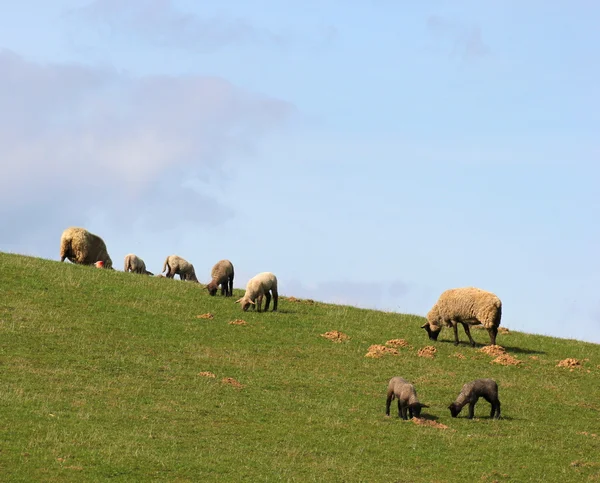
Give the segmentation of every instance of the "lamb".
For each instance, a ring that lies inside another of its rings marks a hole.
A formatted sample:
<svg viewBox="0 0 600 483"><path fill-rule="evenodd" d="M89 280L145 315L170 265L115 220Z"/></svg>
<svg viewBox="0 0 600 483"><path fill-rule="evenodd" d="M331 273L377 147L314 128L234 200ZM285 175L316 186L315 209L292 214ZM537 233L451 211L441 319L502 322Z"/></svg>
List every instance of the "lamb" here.
<svg viewBox="0 0 600 483"><path fill-rule="evenodd" d="M199 283L198 279L197 279L193 265L184 259L176 255L170 255L165 260L162 271L168 270L166 274L166 278L173 278L177 273L182 281L187 281L187 280Z"/></svg>
<svg viewBox="0 0 600 483"><path fill-rule="evenodd" d="M491 404L491 409L490 418L500 419L500 402L498 396L498 384L492 379L486 379L478 379L464 384L458 396L454 402L448 406L453 418L457 417L460 412L465 405L469 403L469 412L468 419L473 419L474 415L474 407L479 398L482 397Z"/></svg>
<svg viewBox="0 0 600 483"><path fill-rule="evenodd" d="M221 287L221 295L232 296L234 273L234 268L232 264L229 260L221 260L213 266L211 273L211 280L207 286L208 291L211 296L216 295L219 284Z"/></svg>
<svg viewBox="0 0 600 483"><path fill-rule="evenodd" d="M131 252L130 254L126 255L124 261L124 271L127 272L137 273L140 274L153 275L153 273L146 270L145 262L140 258Z"/></svg>
<svg viewBox="0 0 600 483"><path fill-rule="evenodd" d="M60 261L64 262L65 259L69 259L73 263L87 265L92 265L98 261L102 261L105 269L112 269L112 261L107 251L105 242L98 236L89 232L86 229L78 227L69 227L62 232L60 246Z"/></svg>
<svg viewBox="0 0 600 483"><path fill-rule="evenodd" d="M265 311L268 311L271 298L269 291L272 293L274 304L273 311L277 311L278 300L277 279L273 273L269 272L263 272L258 274L249 280L246 286L246 290L244 296L236 301L236 303L240 303L244 311L247 311L250 305L254 305L259 313L261 312L262 298L266 295L266 302ZM257 299L258 304L254 303Z"/></svg>
<svg viewBox="0 0 600 483"><path fill-rule="evenodd" d="M427 315L427 322L420 327L427 331L430 339L436 341L441 330L443 324L454 329L455 345L459 344L457 323L461 323L470 341L471 347L476 345L471 335L469 325L477 325L481 324L487 329L492 346L496 344L496 338L501 321L502 309L501 300L493 293L473 287L465 287L446 290L441 294L438 300Z"/></svg>
<svg viewBox="0 0 600 483"><path fill-rule="evenodd" d="M405 420L409 419L407 416L407 411L411 418L415 417L419 419L422 409L430 406L423 404L418 401L416 391L413 385L401 377L397 376L390 379L387 392L386 409L386 416L390 416L390 406L393 399L396 398L398 402L398 416Z"/></svg>

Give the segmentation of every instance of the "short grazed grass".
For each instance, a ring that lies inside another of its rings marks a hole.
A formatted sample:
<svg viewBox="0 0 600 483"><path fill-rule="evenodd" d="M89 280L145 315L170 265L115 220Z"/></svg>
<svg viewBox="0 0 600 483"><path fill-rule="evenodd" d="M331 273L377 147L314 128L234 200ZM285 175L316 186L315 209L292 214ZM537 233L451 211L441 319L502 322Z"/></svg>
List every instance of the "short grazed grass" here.
<svg viewBox="0 0 600 483"><path fill-rule="evenodd" d="M422 328L422 317L280 298L280 313L243 313L234 298L209 297L202 285L0 253L0 481L313 481L418 482L475 481L600 481L600 345L512 332L498 335L498 343L523 363L515 367L489 363L493 358L465 344L454 347L450 330L443 331L438 342L431 344ZM391 418L384 417L386 381L398 374L414 382L421 400L432 407L423 411L426 418L448 426L445 430L398 420L395 401ZM489 404L482 400L476 408L476 420L466 420L466 409L454 420L446 408L464 383L480 376L498 380L503 420L489 420ZM398 355L365 358L369 346L396 338L406 339L410 346L398 348ZM581 368L557 368L557 361L570 357L584 361ZM345 342L333 342L320 335L335 329L350 336ZM438 349L433 359L418 357L417 350L432 344ZM472 331L480 345L489 343L486 331ZM241 389L221 381L228 376L240 382ZM247 325L228 324L242 318ZM210 312L213 319L196 318ZM199 373L212 371L214 379Z"/></svg>

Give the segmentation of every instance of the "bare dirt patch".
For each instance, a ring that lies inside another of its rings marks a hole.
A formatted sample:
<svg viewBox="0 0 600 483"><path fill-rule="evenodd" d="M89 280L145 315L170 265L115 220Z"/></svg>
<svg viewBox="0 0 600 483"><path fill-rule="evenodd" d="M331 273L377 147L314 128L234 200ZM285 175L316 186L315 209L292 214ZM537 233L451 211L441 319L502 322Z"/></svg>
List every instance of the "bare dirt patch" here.
<svg viewBox="0 0 600 483"><path fill-rule="evenodd" d="M503 346L497 345L491 345L483 347L477 351L483 353L484 353L488 355L497 357L506 353L506 351Z"/></svg>
<svg viewBox="0 0 600 483"><path fill-rule="evenodd" d="M523 362L510 355L505 353L505 354L500 355L491 361L490 363L494 363L506 366L523 364Z"/></svg>
<svg viewBox="0 0 600 483"><path fill-rule="evenodd" d="M534 360L539 360L539 357L537 356L531 355L533 356L529 356L529 359Z"/></svg>
<svg viewBox="0 0 600 483"><path fill-rule="evenodd" d="M499 327L498 330L499 333L504 334L509 334L510 332L508 328L504 327Z"/></svg>
<svg viewBox="0 0 600 483"><path fill-rule="evenodd" d="M447 357L452 357L463 360L466 359L466 355L465 357L462 353L454 353L456 354L451 354Z"/></svg>
<svg viewBox="0 0 600 483"><path fill-rule="evenodd" d="M437 349L433 346L427 346L425 347L424 347L418 351L418 357L434 358L437 351Z"/></svg>
<svg viewBox="0 0 600 483"><path fill-rule="evenodd" d="M241 319L236 319L231 321L227 324L232 325L241 325L243 326L248 325L247 322Z"/></svg>
<svg viewBox="0 0 600 483"><path fill-rule="evenodd" d="M582 361L580 361L574 358L566 358L566 359L559 361L556 367L567 367L569 368L582 367Z"/></svg>
<svg viewBox="0 0 600 483"><path fill-rule="evenodd" d="M321 334L321 337L323 337L333 342L337 342L338 343L346 341L350 339L348 335L342 332L335 330L331 331L329 331L323 334Z"/></svg>
<svg viewBox="0 0 600 483"><path fill-rule="evenodd" d="M399 353L397 349L388 347L381 345L376 344L370 346L367 353L364 357L374 358L378 358L382 357L386 354L394 355L398 355Z"/></svg>
<svg viewBox="0 0 600 483"><path fill-rule="evenodd" d="M408 347L408 342L404 339L392 339L387 341L385 345L389 346L398 347Z"/></svg>
<svg viewBox="0 0 600 483"><path fill-rule="evenodd" d="M598 436L598 435L594 433L590 433L586 431L581 431L583 432L577 432L577 434L588 436L595 438Z"/></svg>
<svg viewBox="0 0 600 483"><path fill-rule="evenodd" d="M225 377L220 381L224 384L230 385L236 388L240 389L244 387L240 382L233 378L229 377Z"/></svg>
<svg viewBox="0 0 600 483"><path fill-rule="evenodd" d="M211 313L204 313L206 314L197 315L196 318L201 319L213 319L214 317L215 316Z"/></svg>
<svg viewBox="0 0 600 483"><path fill-rule="evenodd" d="M412 420L413 423L419 425L433 427L440 429L448 429L450 428L446 425L441 423L436 422L436 421L423 418L419 418L413 417Z"/></svg>
<svg viewBox="0 0 600 483"><path fill-rule="evenodd" d="M215 374L209 371L205 371L198 373L199 376L211 378L215 378L216 376Z"/></svg>

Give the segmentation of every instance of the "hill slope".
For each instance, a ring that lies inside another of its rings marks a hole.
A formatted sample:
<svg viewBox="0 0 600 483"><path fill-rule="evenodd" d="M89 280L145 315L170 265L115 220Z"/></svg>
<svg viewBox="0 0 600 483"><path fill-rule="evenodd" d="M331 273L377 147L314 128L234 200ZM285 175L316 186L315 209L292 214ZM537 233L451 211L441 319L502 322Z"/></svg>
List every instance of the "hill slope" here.
<svg viewBox="0 0 600 483"><path fill-rule="evenodd" d="M0 472L4 481L94 481L110 478L120 481L476 481L579 481L600 480L600 345L511 332L498 335L498 343L522 363L514 367L490 363L493 357L465 345L453 346L451 330L442 331L434 358L418 357L418 349L430 345L419 317L280 298L280 313L243 313L234 298L210 297L200 285L0 253ZM446 409L465 381L490 376L499 382L503 420L489 420L489 404L480 399L474 420L466 419L466 409L454 420ZM394 403L391 419L384 416L387 380L399 374L415 383L420 400L432 407L423 411L430 424L447 425L446 429L399 421ZM369 347L396 338L405 339L409 345L381 358L364 357ZM351 338L338 344L319 336L330 330L340 330ZM564 358L584 360L581 368L555 367ZM487 331L472 331L480 345L488 344ZM229 325L233 319L244 319L248 325ZM203 313L214 313L213 319L196 318ZM223 378L233 378L243 386L236 387ZM215 374L214 378L200 375L207 370Z"/></svg>

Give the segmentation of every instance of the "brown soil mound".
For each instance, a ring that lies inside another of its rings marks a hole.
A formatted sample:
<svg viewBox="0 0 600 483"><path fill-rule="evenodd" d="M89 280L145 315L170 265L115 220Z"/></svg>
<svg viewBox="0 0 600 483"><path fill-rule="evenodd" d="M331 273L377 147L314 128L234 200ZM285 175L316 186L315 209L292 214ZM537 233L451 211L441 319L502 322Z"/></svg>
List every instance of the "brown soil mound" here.
<svg viewBox="0 0 600 483"><path fill-rule="evenodd" d="M508 328L504 327L499 327L498 330L499 333L504 334L509 334L510 332Z"/></svg>
<svg viewBox="0 0 600 483"><path fill-rule="evenodd" d="M242 388L243 386L241 383L233 378L229 377L226 377L221 380L222 383L231 385L234 387L238 388Z"/></svg>
<svg viewBox="0 0 600 483"><path fill-rule="evenodd" d="M204 313L206 314L197 315L196 318L201 319L213 319L214 317L215 316L211 313Z"/></svg>
<svg viewBox="0 0 600 483"><path fill-rule="evenodd" d="M288 297L287 300L291 302L300 302L300 300L292 296L293 297Z"/></svg>
<svg viewBox="0 0 600 483"><path fill-rule="evenodd" d="M391 339L393 340L388 340L386 343L386 345L390 346L399 347L406 347L409 345L407 341L403 339Z"/></svg>
<svg viewBox="0 0 600 483"><path fill-rule="evenodd" d="M497 357L493 360L490 362L506 366L513 365L518 365L523 363L519 360L508 354L503 354Z"/></svg>
<svg viewBox="0 0 600 483"><path fill-rule="evenodd" d="M528 357L532 360L539 360L539 357L537 356L532 356L534 355Z"/></svg>
<svg viewBox="0 0 600 483"><path fill-rule="evenodd" d="M450 428L446 425L441 423L439 423L433 420L429 420L424 418L420 418L412 417L412 422L418 425L420 425L439 428L440 429L448 429Z"/></svg>
<svg viewBox="0 0 600 483"><path fill-rule="evenodd" d="M418 351L418 356L421 357L434 358L437 351L437 349L433 346L427 346L425 347L424 347Z"/></svg>
<svg viewBox="0 0 600 483"><path fill-rule="evenodd" d="M454 357L460 359L466 359L466 357L461 353L457 353L449 355L449 357Z"/></svg>
<svg viewBox="0 0 600 483"><path fill-rule="evenodd" d="M380 358L386 354L397 355L399 354L398 350L394 348L390 348L383 345L371 345L369 348L367 353L364 357L376 358Z"/></svg>
<svg viewBox="0 0 600 483"><path fill-rule="evenodd" d="M229 324L230 325L247 325L247 322L241 319L235 319L237 320L230 321Z"/></svg>
<svg viewBox="0 0 600 483"><path fill-rule="evenodd" d="M559 361L556 367L580 367L582 366L582 362L576 359L572 358L569 358Z"/></svg>
<svg viewBox="0 0 600 483"><path fill-rule="evenodd" d="M491 356L498 356L502 355L506 353L506 351L502 346L498 345L490 345L482 348L477 351L481 352Z"/></svg>
<svg viewBox="0 0 600 483"><path fill-rule="evenodd" d="M331 331L329 331L320 335L323 337L334 342L342 342L348 340L349 340L349 336L339 331L335 330Z"/></svg>
<svg viewBox="0 0 600 483"><path fill-rule="evenodd" d="M215 374L209 371L203 371L205 372L201 372L197 375L210 378L215 378L216 376Z"/></svg>

